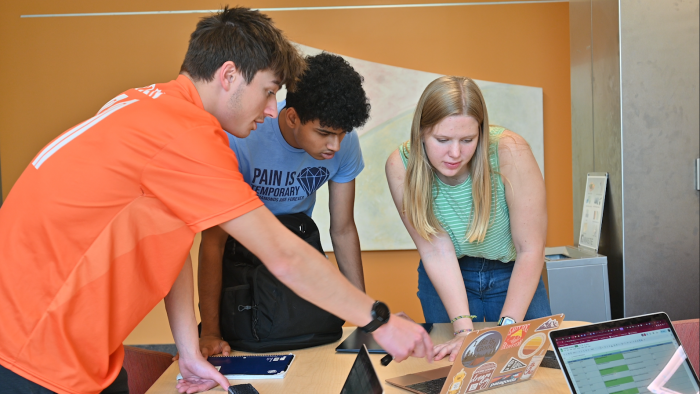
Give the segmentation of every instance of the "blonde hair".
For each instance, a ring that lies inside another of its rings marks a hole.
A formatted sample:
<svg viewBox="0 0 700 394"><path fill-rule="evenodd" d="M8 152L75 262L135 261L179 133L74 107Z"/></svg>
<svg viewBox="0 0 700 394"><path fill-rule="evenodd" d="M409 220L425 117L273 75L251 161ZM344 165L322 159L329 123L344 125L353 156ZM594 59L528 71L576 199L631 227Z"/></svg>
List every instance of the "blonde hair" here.
<svg viewBox="0 0 700 394"><path fill-rule="evenodd" d="M479 123L479 135L476 150L470 162L470 173L472 180L472 194L473 200L470 224L464 237L470 242L483 242L490 223L492 194L492 171L489 160L489 124L486 106L480 89L472 79L466 77L450 76L443 76L431 82L421 96L416 108L411 128L410 146L403 145L408 154L403 194L403 210L409 223L414 227L420 236L427 240L440 231L441 227L433 209L432 187L435 181L435 169L429 161L423 142L425 138L439 122L450 116L468 116L473 118Z"/></svg>

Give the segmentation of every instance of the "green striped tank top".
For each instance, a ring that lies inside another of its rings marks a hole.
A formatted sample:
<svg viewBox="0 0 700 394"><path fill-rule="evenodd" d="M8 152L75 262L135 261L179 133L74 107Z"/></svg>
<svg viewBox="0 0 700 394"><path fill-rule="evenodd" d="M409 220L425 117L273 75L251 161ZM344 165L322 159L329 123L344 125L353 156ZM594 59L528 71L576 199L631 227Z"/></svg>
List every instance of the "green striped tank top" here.
<svg viewBox="0 0 700 394"><path fill-rule="evenodd" d="M497 174L499 170L498 149L498 141L505 128L490 126L490 145L489 158L492 170L492 184L493 190L491 208L491 218L487 232L483 242L470 242L466 241L466 235L471 218L473 201L472 196L472 181L470 175L463 183L453 186L445 184L436 175L432 188L433 202L433 209L437 219L452 241L458 258L466 256L483 258L505 262L514 261L516 257L516 253L510 228L509 212L505 196L505 189L501 176ZM407 167L408 153L402 144L400 150L404 166Z"/></svg>

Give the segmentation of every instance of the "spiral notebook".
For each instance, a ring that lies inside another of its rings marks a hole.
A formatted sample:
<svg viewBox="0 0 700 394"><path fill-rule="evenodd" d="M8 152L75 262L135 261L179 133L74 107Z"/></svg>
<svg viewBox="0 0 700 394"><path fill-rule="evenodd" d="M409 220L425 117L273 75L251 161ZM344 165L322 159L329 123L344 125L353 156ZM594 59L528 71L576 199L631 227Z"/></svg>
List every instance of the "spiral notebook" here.
<svg viewBox="0 0 700 394"><path fill-rule="evenodd" d="M274 355L257 355L209 357L207 360L229 380L275 379L280 379L285 377L295 357L293 353L288 354ZM177 379L182 379L182 375L178 374Z"/></svg>

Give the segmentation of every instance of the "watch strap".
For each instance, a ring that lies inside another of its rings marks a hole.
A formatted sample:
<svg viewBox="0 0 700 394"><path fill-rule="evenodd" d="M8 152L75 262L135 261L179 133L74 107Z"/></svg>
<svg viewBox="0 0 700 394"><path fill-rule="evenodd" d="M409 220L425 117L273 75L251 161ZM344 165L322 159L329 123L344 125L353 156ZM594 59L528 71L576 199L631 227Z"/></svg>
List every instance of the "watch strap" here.
<svg viewBox="0 0 700 394"><path fill-rule="evenodd" d="M506 325L515 324L516 322L513 318L506 316L504 316L500 318L498 322L498 326L502 326Z"/></svg>
<svg viewBox="0 0 700 394"><path fill-rule="evenodd" d="M366 333L370 333L374 331L378 328L385 323L376 319L373 319L372 321L365 326L360 328L362 331Z"/></svg>
<svg viewBox="0 0 700 394"><path fill-rule="evenodd" d="M374 331L384 324L387 323L390 318L390 313L389 309L385 304L380 301L375 301L371 309L372 321L360 329L366 333L370 333Z"/></svg>

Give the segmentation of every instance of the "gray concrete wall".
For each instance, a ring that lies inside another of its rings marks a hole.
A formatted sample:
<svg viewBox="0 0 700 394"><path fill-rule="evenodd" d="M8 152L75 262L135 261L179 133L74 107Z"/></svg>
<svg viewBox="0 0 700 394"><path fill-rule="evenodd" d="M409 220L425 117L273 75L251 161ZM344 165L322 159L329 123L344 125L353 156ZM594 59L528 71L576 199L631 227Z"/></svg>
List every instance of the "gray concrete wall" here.
<svg viewBox="0 0 700 394"><path fill-rule="evenodd" d="M571 0L570 5L570 23L572 78L572 153L575 239L578 241L587 172L608 172L609 178L602 227L599 253L608 257L608 267L612 318L624 317L624 264L622 238L623 233L621 154L620 89L618 22L618 0Z"/></svg>
<svg viewBox="0 0 700 394"><path fill-rule="evenodd" d="M570 4L573 178L575 239L578 239L586 176L587 172L608 172L610 176L599 253L608 256L612 317L616 318L664 310L674 319L697 318L700 310L700 264L700 196L694 188L694 160L700 156L700 127L698 121L699 0L679 0L674 2L647 0L572 0Z"/></svg>
<svg viewBox="0 0 700 394"><path fill-rule="evenodd" d="M700 204L694 181L694 161L700 156L699 89L700 24L698 0L659 1L655 0L620 0L621 81L621 99L624 187L625 303L627 316L663 310L674 320L698 317L700 306Z"/></svg>

